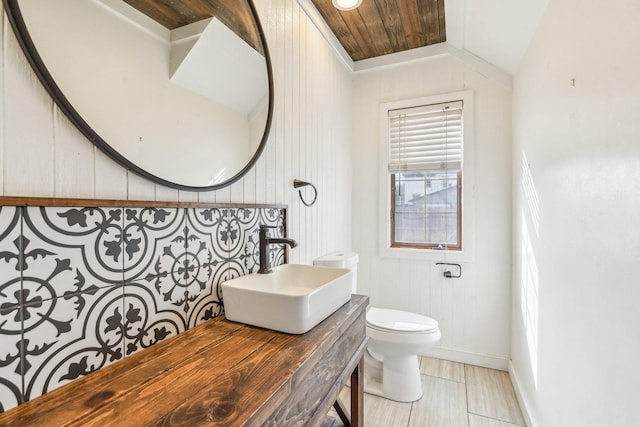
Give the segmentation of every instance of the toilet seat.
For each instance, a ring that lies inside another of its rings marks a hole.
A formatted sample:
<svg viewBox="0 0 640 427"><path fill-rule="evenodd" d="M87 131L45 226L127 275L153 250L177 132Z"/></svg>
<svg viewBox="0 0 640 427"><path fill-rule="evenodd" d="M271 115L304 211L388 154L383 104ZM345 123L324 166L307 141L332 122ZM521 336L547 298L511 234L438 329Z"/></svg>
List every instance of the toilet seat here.
<svg viewBox="0 0 640 427"><path fill-rule="evenodd" d="M439 330L439 326L437 321L431 318L417 314L398 310L371 307L368 311L366 317L367 327L383 332L402 334L428 334L433 333Z"/></svg>

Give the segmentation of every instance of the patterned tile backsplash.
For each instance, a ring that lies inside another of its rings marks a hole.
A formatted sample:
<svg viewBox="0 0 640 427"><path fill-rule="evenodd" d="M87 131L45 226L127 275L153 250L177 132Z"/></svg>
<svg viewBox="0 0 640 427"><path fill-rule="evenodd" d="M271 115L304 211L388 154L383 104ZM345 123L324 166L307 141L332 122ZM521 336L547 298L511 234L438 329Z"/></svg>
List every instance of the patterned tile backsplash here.
<svg viewBox="0 0 640 427"><path fill-rule="evenodd" d="M277 225L276 235L283 236L286 219L285 209L274 207L152 208L23 207L1 206L0 211L0 412L7 410L215 317L223 312L223 304L219 284L225 280L254 272L258 269L258 229L260 224ZM272 265L285 263L285 249L281 246L272 246Z"/></svg>

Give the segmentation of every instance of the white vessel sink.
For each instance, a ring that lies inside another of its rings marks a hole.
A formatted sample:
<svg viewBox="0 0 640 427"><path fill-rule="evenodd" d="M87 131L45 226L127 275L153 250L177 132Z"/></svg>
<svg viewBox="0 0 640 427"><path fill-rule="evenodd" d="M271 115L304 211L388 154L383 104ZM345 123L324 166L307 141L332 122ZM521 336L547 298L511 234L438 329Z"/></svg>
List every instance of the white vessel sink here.
<svg viewBox="0 0 640 427"><path fill-rule="evenodd" d="M272 273L264 274L251 274L227 281L222 283L221 287L226 318L229 320L292 334L301 334L308 331L335 311L351 298L352 271L347 269L291 264L274 267Z"/></svg>

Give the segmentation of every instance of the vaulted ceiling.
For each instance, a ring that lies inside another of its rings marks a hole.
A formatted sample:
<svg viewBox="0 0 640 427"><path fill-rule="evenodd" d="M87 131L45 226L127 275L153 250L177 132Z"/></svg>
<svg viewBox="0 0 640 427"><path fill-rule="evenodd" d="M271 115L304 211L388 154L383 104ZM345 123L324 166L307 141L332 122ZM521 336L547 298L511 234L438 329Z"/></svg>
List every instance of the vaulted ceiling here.
<svg viewBox="0 0 640 427"><path fill-rule="evenodd" d="M364 0L355 11L341 11L332 6L332 0L297 0L307 12L311 7L337 39L349 56L351 61L358 61L442 43L446 43L460 50L465 51L512 75L516 73L526 49L549 0ZM170 29L211 16L216 16L252 45L259 46L256 33L250 34L248 29L252 24L245 0L193 0L171 1L145 0L124 0ZM241 4L240 13L236 10Z"/></svg>
<svg viewBox="0 0 640 427"><path fill-rule="evenodd" d="M409 50L418 47L445 42L456 48L470 53L512 75L516 73L531 38L546 7L548 0L363 0L362 5L353 11L339 11L333 7L331 0L297 0L307 10L312 3L353 61Z"/></svg>

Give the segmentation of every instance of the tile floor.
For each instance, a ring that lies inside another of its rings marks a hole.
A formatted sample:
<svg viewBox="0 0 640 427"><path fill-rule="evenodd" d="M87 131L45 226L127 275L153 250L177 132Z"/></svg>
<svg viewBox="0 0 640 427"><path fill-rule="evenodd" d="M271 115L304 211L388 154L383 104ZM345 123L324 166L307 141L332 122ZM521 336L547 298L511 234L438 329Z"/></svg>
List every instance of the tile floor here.
<svg viewBox="0 0 640 427"><path fill-rule="evenodd" d="M420 400L412 403L401 403L366 394L364 401L364 426L369 427L507 427L526 426L507 372L490 369L422 356L420 365L424 394ZM342 423L333 411L324 427L343 427ZM349 399L348 390L344 389L340 396L347 406Z"/></svg>

